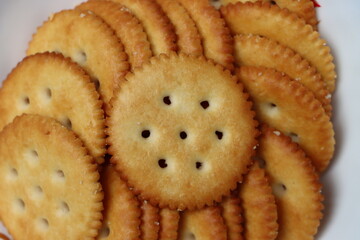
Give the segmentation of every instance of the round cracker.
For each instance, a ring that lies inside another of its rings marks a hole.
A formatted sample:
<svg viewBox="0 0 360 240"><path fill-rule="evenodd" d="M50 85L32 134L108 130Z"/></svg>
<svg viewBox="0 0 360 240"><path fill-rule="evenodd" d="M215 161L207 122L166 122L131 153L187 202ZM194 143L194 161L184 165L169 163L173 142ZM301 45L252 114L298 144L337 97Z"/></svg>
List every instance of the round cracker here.
<svg viewBox="0 0 360 240"><path fill-rule="evenodd" d="M178 235L178 231L179 225L180 215L178 211L176 210L172 210L165 208L161 209L160 210L160 225L159 236L159 240L170 240L177 239Z"/></svg>
<svg viewBox="0 0 360 240"><path fill-rule="evenodd" d="M177 38L178 51L187 54L196 56L200 56L203 54L203 50L201 42L201 38L196 26L194 22L191 18L189 14L185 9L178 1L170 0L156 0L159 5L161 6L163 10L167 15L174 26Z"/></svg>
<svg viewBox="0 0 360 240"><path fill-rule="evenodd" d="M251 96L254 103L254 107L257 114L257 118L262 122L267 124L292 137L304 150L312 160L318 171L324 171L329 164L334 152L334 147L335 143L333 126L328 116L319 101L315 98L313 93L298 82L291 79L286 75L271 69L259 67L242 67L236 71L238 76Z"/></svg>
<svg viewBox="0 0 360 240"><path fill-rule="evenodd" d="M0 190L2 194L0 201L0 214L5 225L15 239L94 239L97 235L101 224L103 204L103 194L95 161L87 152L80 139L72 132L53 119L36 115L24 115L15 118L13 122L6 126L0 134L0 153L2 160L0 166Z"/></svg>
<svg viewBox="0 0 360 240"><path fill-rule="evenodd" d="M317 231L322 215L323 204L322 206L323 197L321 193L321 185L317 174L310 160L305 155L304 151L300 149L298 145L292 142L290 138L282 134L278 134L276 130L271 128L263 127L262 130L263 134L260 140L258 152L259 157L265 161L265 169L270 179L278 208L279 233L277 239L282 240L294 239L298 240L312 240Z"/></svg>
<svg viewBox="0 0 360 240"><path fill-rule="evenodd" d="M136 17L128 11L123 11L124 7L117 3L110 1L89 1L81 4L76 7L76 9L87 11L91 11L102 18L112 29L114 29L117 36L122 42L130 64L132 69L139 67L144 63L148 61L152 55L149 41L147 40L147 36L142 25Z"/></svg>
<svg viewBox="0 0 360 240"><path fill-rule="evenodd" d="M329 116L331 116L332 107L331 104L331 95L327 90L326 85L321 76L314 67L312 67L308 61L304 59L298 54L287 47L268 38L257 35L251 35L237 35L234 37L235 47L235 54L236 64L239 66L259 66L276 69L277 71L284 72L293 79L298 81L314 93L315 97L322 103L324 108Z"/></svg>
<svg viewBox="0 0 360 240"><path fill-rule="evenodd" d="M169 19L162 10L155 0L111 0L121 4L124 6L123 11L129 11L137 17L142 24L148 36L149 41L154 55L158 55L162 53L167 53L177 50L176 41L176 35L174 31L174 27L171 23Z"/></svg>
<svg viewBox="0 0 360 240"><path fill-rule="evenodd" d="M256 162L251 168L248 174L244 177L244 181L240 186L238 195L241 200L241 205L243 209L244 227L244 239L251 240L259 239L264 240L272 240L277 239L278 227L277 218L278 220L277 208L274 195L273 196L271 186L264 170L260 168Z"/></svg>
<svg viewBox="0 0 360 240"><path fill-rule="evenodd" d="M103 169L101 176L101 181L104 191L104 209L103 214L104 216L102 226L97 239L105 239L112 240L119 239L119 235L123 239L139 239L140 235L140 219L141 211L139 207L139 202L132 192L127 186L125 182L121 180L119 175L110 164Z"/></svg>
<svg viewBox="0 0 360 240"><path fill-rule="evenodd" d="M333 62L333 57L330 52L330 48L326 45L326 41L320 38L319 33L313 30L311 26L306 24L304 20L300 18L295 14L286 9L282 9L275 5L260 2L252 3L240 3L234 4L230 4L221 8L221 12L232 33L235 34L255 34L267 37L277 41L299 53L302 57L310 62L322 76L327 85L328 90L332 93L335 89L335 81L336 75L335 70L335 66Z"/></svg>
<svg viewBox="0 0 360 240"><path fill-rule="evenodd" d="M84 12L77 10L65 10L51 16L42 26L38 28L31 41L27 51L27 55L31 55L40 52L52 51L59 52L80 64L98 86L98 89L107 110L109 107L109 101L113 94L113 90L119 83L122 76L128 71L129 67L126 54L123 50L123 47L111 28L98 17L90 11Z"/></svg>
<svg viewBox="0 0 360 240"><path fill-rule="evenodd" d="M141 219L141 223L140 227L141 233L141 239L152 240L157 240L160 227L160 219L159 210L157 207L153 206L147 201L146 200L141 202L141 213L142 211Z"/></svg>
<svg viewBox="0 0 360 240"><path fill-rule="evenodd" d="M259 1L265 2L269 2L273 4L277 4L280 8L285 8L296 14L300 17L304 19L306 23L310 25L316 30L317 30L318 21L316 15L315 7L312 0L272 0L274 1L268 0L261 0ZM256 2L260 0L220 0L221 4L224 5L231 3L242 2L242 3L249 2Z"/></svg>
<svg viewBox="0 0 360 240"><path fill-rule="evenodd" d="M234 195L231 196L226 198L225 198L221 204L222 212L222 216L224 220L225 224L227 228L227 239L230 240L243 240L242 232L243 232L242 222L243 222L242 212L240 199Z"/></svg>
<svg viewBox="0 0 360 240"><path fill-rule="evenodd" d="M176 0L187 10L191 17L194 21L197 27L202 39L202 43L204 54L207 58L212 60L228 69L232 70L234 69L233 62L234 64L233 49L233 40L231 36L230 32L220 14L207 0L199 0L195 1L191 0Z"/></svg>
<svg viewBox="0 0 360 240"><path fill-rule="evenodd" d="M171 54L153 58L150 63L126 76L127 80L117 92L112 102L113 108L107 123L109 136L108 141L110 146L109 151L113 156L112 161L123 176L136 191L145 199L149 200L152 204L173 209L192 209L214 204L214 201L221 201L221 197L230 194L230 190L236 188L236 182L240 181L250 162L257 133L256 127L257 123L253 118L254 114L250 109L252 104L247 101L248 94L243 93L242 86L235 77L221 67L201 58L196 58L191 56ZM226 159L226 166L222 163Z"/></svg>
<svg viewBox="0 0 360 240"><path fill-rule="evenodd" d="M90 77L75 63L59 54L53 53L42 53L26 57L12 71L4 82L3 86L0 90L0 110L1 114L0 119L0 129L12 121L14 117L26 113L38 114L55 118L77 134L82 140L92 156L96 159L98 163L103 163L105 152L105 134L104 130L105 126L104 113L102 109L102 103L96 90L94 84L90 81Z"/></svg>
<svg viewBox="0 0 360 240"><path fill-rule="evenodd" d="M207 207L198 210L186 211L180 215L179 237L178 240L199 239L208 239L227 240L227 230L223 219L221 215L221 209L218 207Z"/></svg>

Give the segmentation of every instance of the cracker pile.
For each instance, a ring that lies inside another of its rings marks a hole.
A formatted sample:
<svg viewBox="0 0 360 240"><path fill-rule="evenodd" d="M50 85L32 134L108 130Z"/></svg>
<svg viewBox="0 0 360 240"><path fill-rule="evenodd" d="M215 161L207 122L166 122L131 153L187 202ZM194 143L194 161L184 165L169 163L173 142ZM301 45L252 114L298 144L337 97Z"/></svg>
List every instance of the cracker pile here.
<svg viewBox="0 0 360 240"><path fill-rule="evenodd" d="M90 0L71 9L55 13L34 33L25 57L8 76L0 90L0 190L3 194L0 200L0 218L14 239L104 239L185 240L189 239L250 240L310 240L315 238L322 217L323 199L319 177L328 167L334 154L335 139L331 119L332 113L331 98L336 86L336 74L330 49L319 35L314 3L310 0L291 1L197 0Z"/></svg>

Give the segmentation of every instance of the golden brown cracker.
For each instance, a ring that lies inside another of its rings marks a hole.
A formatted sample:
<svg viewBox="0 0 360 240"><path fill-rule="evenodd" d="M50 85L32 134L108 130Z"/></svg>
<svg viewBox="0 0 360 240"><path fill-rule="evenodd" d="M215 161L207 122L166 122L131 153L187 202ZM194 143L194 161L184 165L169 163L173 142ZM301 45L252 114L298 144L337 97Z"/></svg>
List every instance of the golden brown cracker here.
<svg viewBox="0 0 360 240"><path fill-rule="evenodd" d="M203 48L201 42L201 38L196 26L194 22L191 18L189 14L181 4L176 0L156 0L156 1L167 15L174 26L177 37L177 41L178 51L187 54L197 56L201 56L203 53Z"/></svg>
<svg viewBox="0 0 360 240"><path fill-rule="evenodd" d="M160 225L159 236L159 240L170 240L177 239L178 233L179 224L180 216L179 212L176 210L172 210L165 208L161 209L160 210Z"/></svg>
<svg viewBox="0 0 360 240"><path fill-rule="evenodd" d="M141 213L142 211L141 218L141 223L140 227L141 233L141 239L152 240L157 240L158 238L159 231L160 227L160 220L159 209L156 207L152 206L149 202L145 200L146 201L142 201L141 206Z"/></svg>
<svg viewBox="0 0 360 240"><path fill-rule="evenodd" d="M312 160L318 171L324 171L327 167L333 155L335 142L333 126L328 116L323 109L321 104L314 96L312 92L296 81L292 80L286 75L272 69L251 67L242 67L236 71L238 76L251 96L258 119L262 122L267 124L292 137L294 141L298 143Z"/></svg>
<svg viewBox="0 0 360 240"><path fill-rule="evenodd" d="M95 161L88 153L80 139L72 132L53 119L36 115L23 115L15 118L13 122L6 126L0 134L0 153L2 160L0 166L0 190L2 194L0 201L0 214L4 223L8 230L15 239L94 239L97 235L101 224L103 204L103 194Z"/></svg>
<svg viewBox="0 0 360 240"><path fill-rule="evenodd" d="M313 1L309 0L291 0L293 1L285 0L274 0L277 5L281 8L285 8L296 14L300 17L305 20L305 22L313 27L313 29L317 30L318 20L316 14L315 7Z"/></svg>
<svg viewBox="0 0 360 240"><path fill-rule="evenodd" d="M270 179L278 208L279 230L277 239L282 240L294 239L295 240L312 240L317 231L322 215L323 204L322 206L323 197L321 193L321 186L318 175L311 163L311 160L307 158L303 150L301 150L297 144L293 143L289 137L279 134L275 129L263 127L263 134L260 140L258 156L265 162L265 169Z"/></svg>
<svg viewBox="0 0 360 240"><path fill-rule="evenodd" d="M0 90L0 129L13 120L15 116L19 116L23 113L30 113L53 117L73 131L83 140L91 155L96 159L98 163L102 163L105 152L105 134L104 130L105 126L104 113L102 109L102 103L96 90L94 85L79 65L64 57L60 54L52 53L42 53L27 57L14 68L3 83L3 86Z"/></svg>
<svg viewBox="0 0 360 240"><path fill-rule="evenodd" d="M65 10L51 16L43 25L38 28L30 43L27 51L27 55L31 55L36 53L49 51L60 52L74 61L80 64L90 76L94 82L98 85L98 89L106 108L109 109L109 101L113 94L113 89L119 84L121 77L129 70L129 65L126 60L127 56L123 49L122 45L112 29L98 17L90 11L83 12L78 10Z"/></svg>
<svg viewBox="0 0 360 240"><path fill-rule="evenodd" d="M278 216L277 211L277 207L275 202L275 198L272 192L271 186L264 170L260 168L256 162L251 168L249 172L245 177L243 182L240 186L238 195L241 201L241 205L243 210L244 226L244 239L249 240L254 240L258 239L267 240L272 240L277 239L278 229L279 227L277 222Z"/></svg>
<svg viewBox="0 0 360 240"><path fill-rule="evenodd" d="M321 76L314 67L311 66L308 61L304 59L297 53L277 42L268 38L252 34L250 35L237 35L234 37L235 47L235 54L236 64L239 66L259 66L276 69L278 71L283 72L293 79L298 81L313 92L315 96L322 104L327 113L331 116L332 107L331 104L331 95L327 90L326 85Z"/></svg>
<svg viewBox="0 0 360 240"><path fill-rule="evenodd" d="M122 239L140 239L140 219L141 211L139 207L139 202L132 192L127 186L125 182L121 180L119 175L111 165L107 165L101 173L101 181L104 191L104 209L103 214L104 216L101 230L99 232L97 239L107 239L109 240L118 239L120 235Z"/></svg>
<svg viewBox="0 0 360 240"><path fill-rule="evenodd" d="M221 12L225 20L233 34L255 34L267 37L277 41L299 53L302 57L310 62L322 76L327 85L328 90L332 93L335 89L335 81L336 75L335 70L335 66L333 62L333 57L330 52L330 48L326 45L326 41L320 38L319 33L313 30L311 26L306 24L304 20L298 17L286 9L282 9L275 5L260 2L252 3L240 3L234 4L230 4L221 8Z"/></svg>
<svg viewBox="0 0 360 240"><path fill-rule="evenodd" d="M155 0L111 0L121 4L124 6L123 11L128 11L135 15L139 20L142 24L148 36L149 41L154 55L158 55L162 53L167 53L177 50L176 43L176 35L174 31L174 28L169 19L162 10Z"/></svg>
<svg viewBox="0 0 360 240"><path fill-rule="evenodd" d="M277 4L280 8L285 8L296 14L300 17L304 19L306 23L312 26L315 30L317 29L318 21L316 15L315 7L312 1L310 0L272 0L274 1L268 0L220 0L221 4L224 5L231 3L235 4L237 2L243 2L241 3L250 2L255 2L260 1L265 2L269 2L273 4Z"/></svg>
<svg viewBox="0 0 360 240"><path fill-rule="evenodd" d="M76 7L76 9L87 11L91 11L102 18L107 24L115 30L117 36L122 42L130 64L132 69L139 67L144 63L148 61L152 55L149 41L147 40L147 36L142 25L136 17L128 11L124 11L123 6L117 3L110 1L89 1L81 4Z"/></svg>
<svg viewBox="0 0 360 240"><path fill-rule="evenodd" d="M184 240L195 239L204 240L208 239L225 240L227 239L227 230L221 215L221 209L218 207L207 207L198 210L186 211L181 214L180 221L179 236L178 240Z"/></svg>
<svg viewBox="0 0 360 240"><path fill-rule="evenodd" d="M205 56L209 59L213 59L217 63L231 70L234 68L233 64L234 60L233 53L233 40L227 27L224 21L221 17L219 13L208 1L200 0L195 1L191 0L178 0L188 12L195 23L201 36L202 40L202 44Z"/></svg>
<svg viewBox="0 0 360 240"><path fill-rule="evenodd" d="M108 142L110 146L109 153L113 155L112 161L123 176L136 191L145 199L156 205L173 209L191 209L200 208L206 205L211 205L216 201L220 201L222 196L230 194L230 190L236 187L251 160L256 142L255 138L257 134L256 126L257 122L253 119L254 114L250 109L252 104L246 100L248 95L244 93L242 86L235 77L218 65L204 59L183 55L172 54L153 58L150 63L128 75L121 88L116 93L116 97L112 100L113 109L107 122L109 135ZM226 159L226 165L222 162Z"/></svg>
<svg viewBox="0 0 360 240"><path fill-rule="evenodd" d="M242 235L243 231L242 223L243 221L241 205L240 199L234 195L231 196L226 198L221 202L222 214L222 216L224 220L224 222L227 228L227 239L230 240L242 240L244 239Z"/></svg>

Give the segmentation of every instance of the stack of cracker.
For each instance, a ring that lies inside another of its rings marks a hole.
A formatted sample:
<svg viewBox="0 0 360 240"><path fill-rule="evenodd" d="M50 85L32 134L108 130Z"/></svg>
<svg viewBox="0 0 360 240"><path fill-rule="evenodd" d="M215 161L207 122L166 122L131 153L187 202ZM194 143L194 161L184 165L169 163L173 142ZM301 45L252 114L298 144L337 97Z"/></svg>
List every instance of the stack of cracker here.
<svg viewBox="0 0 360 240"><path fill-rule="evenodd" d="M283 0L267 1L222 0L211 3L207 0L90 0L71 9L55 13L34 33L25 57L8 76L0 90L0 192L0 218L15 239L159 239L300 240L314 239L322 217L323 199L319 177L327 168L333 155L335 142L331 116L331 95L334 91L336 75L330 49L319 35L314 3L310 0Z"/></svg>

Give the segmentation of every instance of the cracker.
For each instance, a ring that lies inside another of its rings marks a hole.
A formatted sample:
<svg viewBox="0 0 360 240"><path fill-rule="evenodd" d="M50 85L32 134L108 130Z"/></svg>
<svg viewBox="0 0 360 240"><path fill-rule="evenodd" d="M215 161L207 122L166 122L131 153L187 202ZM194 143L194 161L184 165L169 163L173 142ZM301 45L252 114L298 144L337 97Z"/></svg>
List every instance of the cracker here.
<svg viewBox="0 0 360 240"><path fill-rule="evenodd" d="M125 182L121 180L119 175L110 164L103 169L101 176L101 181L104 191L104 211L103 213L104 217L102 227L97 238L98 239L119 239L119 235L123 239L139 239L140 235L140 219L141 211L139 207L139 202L132 192L127 186Z"/></svg>
<svg viewBox="0 0 360 240"><path fill-rule="evenodd" d="M180 215L178 211L176 210L172 210L165 208L161 209L160 210L160 225L159 236L159 240L170 240L177 239L178 235L178 231L179 225Z"/></svg>
<svg viewBox="0 0 360 240"><path fill-rule="evenodd" d="M240 187L238 195L241 200L243 210L244 226L244 239L253 239L272 240L277 239L278 227L277 218L278 220L277 208L274 195L273 196L271 186L264 170L259 167L256 162L251 168L248 174L245 176L244 181Z"/></svg>
<svg viewBox="0 0 360 240"><path fill-rule="evenodd" d="M304 20L300 18L295 14L290 12L286 9L282 9L275 5L260 2L252 3L240 3L234 4L230 4L221 8L221 12L225 20L233 34L255 34L267 37L277 41L299 53L302 57L310 62L322 76L327 85L328 90L332 93L335 89L335 81L336 75L335 70L335 66L333 62L333 57L330 52L330 48L326 45L326 41L320 38L319 33L313 30L311 26L306 24Z"/></svg>
<svg viewBox="0 0 360 240"><path fill-rule="evenodd" d="M265 2L269 2L273 4L277 4L280 8L285 8L296 14L300 17L304 19L306 23L310 25L316 30L317 30L318 20L316 16L315 6L311 0L295 0L297 1L291 0L272 0L274 1L268 0L261 0L259 1ZM246 2L256 2L260 0L220 0L221 4L224 5L231 3L241 2L245 3Z"/></svg>
<svg viewBox="0 0 360 240"><path fill-rule="evenodd" d="M55 118L77 134L83 141L92 156L96 159L98 163L102 163L105 152L105 134L104 130L105 126L104 113L102 109L102 103L96 90L94 85L79 65L64 57L60 54L52 53L42 53L27 57L15 67L3 83L3 87L0 90L0 129L13 120L15 116L19 116L23 113L31 113L38 114Z"/></svg>
<svg viewBox="0 0 360 240"><path fill-rule="evenodd" d="M240 199L234 195L231 196L226 198L225 198L221 204L222 212L222 216L224 220L225 224L227 228L227 239L230 240L242 240L243 238L242 234L243 230L242 224L243 220Z"/></svg>
<svg viewBox="0 0 360 240"><path fill-rule="evenodd" d="M265 161L265 169L270 179L278 208L279 233L277 239L282 240L295 239L308 240L312 240L317 231L322 215L323 204L322 206L323 197L321 193L321 185L317 174L309 159L305 155L304 151L299 148L299 146L293 143L290 138L282 134L278 135L275 129L263 127L263 134L260 140L259 157Z"/></svg>
<svg viewBox="0 0 360 240"><path fill-rule="evenodd" d="M312 91L317 99L322 103L324 108L329 116L331 116L332 107L331 104L331 95L327 90L326 85L321 76L314 67L311 66L308 61L304 59L297 53L277 42L268 38L255 35L237 35L234 37L235 45L235 54L236 64L239 66L261 66L269 68L273 68L278 71L283 72L293 79L298 81Z"/></svg>
<svg viewBox="0 0 360 240"><path fill-rule="evenodd" d="M185 9L178 1L170 0L156 0L156 1L167 15L174 26L177 37L178 51L187 54L196 56L200 56L203 54L203 50L201 42L201 38L196 26L194 22L191 18L189 14Z"/></svg>
<svg viewBox="0 0 360 240"><path fill-rule="evenodd" d="M240 181L250 162L257 133L256 127L257 123L253 118L254 114L250 109L252 104L247 101L248 94L243 93L242 86L235 77L221 67L203 59L182 55L171 54L153 58L150 63L143 66L132 74L128 74L121 88L116 93L116 97L112 100L113 108L107 123L109 136L108 141L110 146L109 153L113 156L112 161L125 179L144 199L149 200L152 204L173 209L191 209L200 208L206 205L212 205L214 201L221 201L221 197L230 194L230 190L236 188L236 182ZM222 160L226 158L226 165Z"/></svg>
<svg viewBox="0 0 360 240"><path fill-rule="evenodd" d="M251 96L254 103L254 108L260 121L267 124L292 137L294 141L298 143L312 160L318 171L324 171L327 167L333 155L335 142L333 126L328 116L323 109L321 104L314 96L311 91L306 88L301 84L291 79L286 75L271 69L259 67L242 67L236 71L238 76Z"/></svg>
<svg viewBox="0 0 360 240"><path fill-rule="evenodd" d="M206 207L200 210L186 211L181 214L180 221L179 240L198 239L206 239L227 240L227 230L221 215L221 209L218 207Z"/></svg>
<svg viewBox="0 0 360 240"><path fill-rule="evenodd" d="M0 201L0 214L5 225L15 239L93 239L97 236L101 223L103 204L103 194L95 161L87 152L80 139L73 133L53 119L36 115L24 115L15 118L13 122L6 126L0 134L0 154L2 158L0 166L0 190L2 194Z"/></svg>
<svg viewBox="0 0 360 240"><path fill-rule="evenodd" d="M217 63L231 70L234 68L233 64L234 60L233 53L233 40L227 27L224 21L221 17L218 11L206 0L199 0L195 1L191 0L178 0L184 7L188 12L195 23L202 38L202 44L205 56L209 59L213 59Z"/></svg>
<svg viewBox="0 0 360 240"><path fill-rule="evenodd" d="M152 240L157 240L160 226L160 219L159 210L158 208L153 206L149 203L146 201L142 201L141 206L141 210L142 214L141 217L141 223L140 227L141 233L141 239Z"/></svg>
<svg viewBox="0 0 360 240"><path fill-rule="evenodd" d="M76 7L76 9L87 11L91 11L102 18L106 23L114 29L117 36L122 42L130 64L132 69L139 67L144 63L148 61L152 55L149 41L147 40L147 36L142 25L139 21L134 15L127 11L123 11L123 6L117 3L109 1L89 1L81 4Z"/></svg>
<svg viewBox="0 0 360 240"><path fill-rule="evenodd" d="M126 54L123 50L123 46L115 35L113 30L98 17L90 11L84 12L77 10L65 10L51 16L42 26L38 28L30 43L27 51L27 55L31 55L40 52L52 51L59 52L66 56L71 58L82 66L98 87L98 89L107 110L110 106L108 104L113 94L113 90L119 83L122 76L128 71L129 67Z"/></svg>
<svg viewBox="0 0 360 240"><path fill-rule="evenodd" d="M177 50L176 41L176 35L174 31L174 28L169 19L162 10L155 0L111 0L119 3L124 6L123 11L128 11L135 15L143 25L146 32L151 45L152 50L154 55L158 55L162 53L167 53Z"/></svg>

